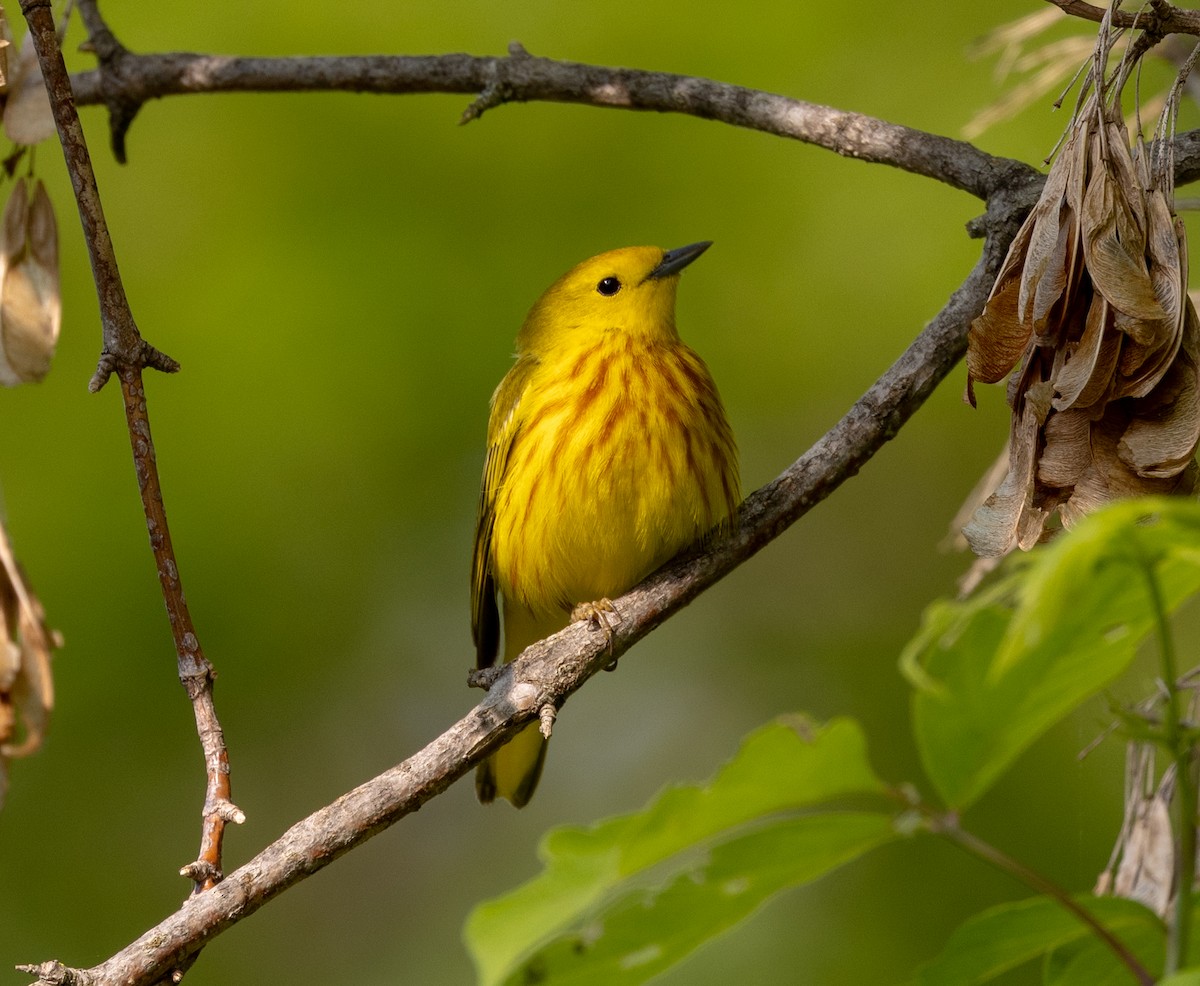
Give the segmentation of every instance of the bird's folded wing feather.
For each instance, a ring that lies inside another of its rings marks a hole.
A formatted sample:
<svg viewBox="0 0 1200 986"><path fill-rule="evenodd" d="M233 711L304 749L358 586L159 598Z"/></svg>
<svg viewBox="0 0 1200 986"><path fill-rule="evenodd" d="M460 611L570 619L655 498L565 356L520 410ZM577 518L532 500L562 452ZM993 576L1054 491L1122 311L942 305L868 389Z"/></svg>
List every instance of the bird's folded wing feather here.
<svg viewBox="0 0 1200 986"><path fill-rule="evenodd" d="M477 668L493 666L498 655L500 630L498 604L491 564L491 545L496 501L503 482L513 442L520 429L520 404L536 363L528 357L519 360L504 378L493 395L489 420L487 451L484 468L473 553L471 584L472 618L472 632L477 654Z"/></svg>

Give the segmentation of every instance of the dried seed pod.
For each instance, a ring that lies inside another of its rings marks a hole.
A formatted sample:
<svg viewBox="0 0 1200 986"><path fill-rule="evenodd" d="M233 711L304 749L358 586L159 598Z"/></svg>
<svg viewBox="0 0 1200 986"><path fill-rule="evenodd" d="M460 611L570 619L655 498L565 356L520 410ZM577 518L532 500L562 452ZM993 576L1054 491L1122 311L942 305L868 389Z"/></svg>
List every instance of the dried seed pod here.
<svg viewBox="0 0 1200 986"><path fill-rule="evenodd" d="M41 604L28 586L14 557L5 531L0 526L0 807L4 801L9 760L31 754L41 746L53 704L53 689L50 666L51 652L62 645L59 636L47 627Z"/></svg>
<svg viewBox="0 0 1200 986"><path fill-rule="evenodd" d="M6 93L10 83L10 57L14 50L10 25L2 6L0 6L0 94Z"/></svg>
<svg viewBox="0 0 1200 986"><path fill-rule="evenodd" d="M1112 889L1113 894L1140 902L1163 918L1167 914L1172 898L1175 865L1174 838L1171 824L1170 793L1160 791L1140 800L1134 805L1128 833L1122 846L1121 860Z"/></svg>
<svg viewBox="0 0 1200 986"><path fill-rule="evenodd" d="M1142 477L1165 479L1177 476L1191 462L1200 439L1200 379L1197 368L1200 357L1200 326L1190 299L1186 303L1186 319L1184 336L1178 354L1159 383L1139 405L1139 414L1125 430L1118 445L1119 459Z"/></svg>
<svg viewBox="0 0 1200 986"><path fill-rule="evenodd" d="M1028 348L1032 330L1017 316L1023 257L1032 233L1032 225L1027 221L1018 232L995 283L985 309L969 326L967 360L968 373L965 400L975 407L974 382L996 383L1009 374Z"/></svg>
<svg viewBox="0 0 1200 986"><path fill-rule="evenodd" d="M42 379L48 371L56 346L61 324L57 226L51 202L41 182L36 183L32 197L28 196L24 178L16 183L0 221L0 383L9 386Z"/></svg>
<svg viewBox="0 0 1200 986"><path fill-rule="evenodd" d="M1195 451L1200 438L1200 323L1186 293L1188 260L1184 224L1172 214L1169 169L1157 169L1160 179L1153 181L1144 146L1133 148L1115 107L1093 96L1085 105L1047 179L1043 193L1015 239L982 315L972 324L968 339L968 395L973 397L973 382L996 382L1019 366L1010 379L1008 398L1012 408L1008 472L962 530L969 545L979 556L992 557L1037 543L1055 511L1065 526L1111 499L1138 494L1192 491L1196 485Z"/></svg>
<svg viewBox="0 0 1200 986"><path fill-rule="evenodd" d="M16 144L32 146L55 135L56 127L48 95L31 37L27 34L14 60L10 57L7 78L7 96L3 109L3 126L6 136Z"/></svg>

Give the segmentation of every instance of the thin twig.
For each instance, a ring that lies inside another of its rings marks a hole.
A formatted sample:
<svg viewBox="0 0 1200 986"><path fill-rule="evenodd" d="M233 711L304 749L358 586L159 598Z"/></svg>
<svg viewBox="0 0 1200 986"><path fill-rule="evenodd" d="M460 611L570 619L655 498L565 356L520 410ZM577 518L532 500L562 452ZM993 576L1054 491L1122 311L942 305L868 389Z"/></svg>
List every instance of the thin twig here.
<svg viewBox="0 0 1200 986"><path fill-rule="evenodd" d="M222 878L222 841L226 822L244 822L244 815L232 804L228 755L213 700L214 669L202 651L185 598L169 530L146 405L141 367L122 365L118 370L136 471L153 552L177 652L178 674L193 707L206 765L207 783L199 857L180 872L195 881L195 893L211 888Z"/></svg>
<svg viewBox="0 0 1200 986"><path fill-rule="evenodd" d="M1144 575L1156 623L1160 655L1167 692L1161 738L1167 747L1175 767L1178 820L1178 845L1175 856L1175 898L1168 927L1167 945L1164 974L1169 975L1185 967L1188 962L1193 896L1196 870L1197 830L1197 788L1194 772L1194 747L1185 725L1178 682L1178 664L1166 606L1154 559L1137 550L1137 559Z"/></svg>
<svg viewBox="0 0 1200 986"><path fill-rule="evenodd" d="M1126 945L1067 892L1061 887L1007 854L961 827L957 816L951 813L930 817L930 830L1021 881L1035 891L1048 897L1079 919L1099 940L1103 942L1126 967L1142 986L1153 986L1155 979Z"/></svg>
<svg viewBox="0 0 1200 986"><path fill-rule="evenodd" d="M133 320L102 209L91 160L73 100L69 78L59 49L49 0L22 0L22 10L27 20L46 81L91 260L103 327L103 354L91 387L98 390L114 370L118 373L140 492L156 564L176 647L178 674L192 703L207 766L207 784L199 859L187 871L195 878L197 891L211 887L221 876L221 842L226 821L240 821L240 814L230 801L228 757L212 700L213 669L201 651L184 596L169 533L142 382L142 369L146 366L175 371L179 365L144 342Z"/></svg>
<svg viewBox="0 0 1200 986"><path fill-rule="evenodd" d="M76 109L70 79L57 41L50 0L22 0L21 8L29 26L46 86L78 207L100 304L103 335L103 348L97 371L89 386L93 390L100 390L118 363L152 367L169 372L177 370L178 364L143 341L134 321L119 272L114 249L105 220L89 152Z"/></svg>
<svg viewBox="0 0 1200 986"><path fill-rule="evenodd" d="M1179 8L1169 4L1156 4L1154 8L1135 11L1113 10L1112 15L1112 26L1123 28L1143 28L1159 35L1178 33L1183 34L1200 35L1200 11ZM1104 19L1108 9L1080 0L1047 0L1068 15L1099 23Z"/></svg>
<svg viewBox="0 0 1200 986"><path fill-rule="evenodd" d="M119 163L126 163L125 136L141 105L122 98L119 94L108 95L109 82L120 74L119 62L128 53L108 27L95 0L80 0L77 4L81 18L88 33L87 48L93 53L102 69L105 83L102 87L104 98L109 114L110 137L113 154Z"/></svg>
<svg viewBox="0 0 1200 986"><path fill-rule="evenodd" d="M505 666L483 702L417 754L309 816L212 889L188 900L184 907L111 958L89 970L75 970L78 982L140 986L151 983L214 937L288 888L437 796L549 705L560 708L567 697L636 642L771 541L854 474L903 426L964 354L968 323L981 311L1021 215L999 195L990 209L993 220L981 257L971 274L901 357L818 443L774 481L747 497L734 530L702 551L677 559L617 601L623 620L608 634L594 633L582 621L527 649L517 661Z"/></svg>

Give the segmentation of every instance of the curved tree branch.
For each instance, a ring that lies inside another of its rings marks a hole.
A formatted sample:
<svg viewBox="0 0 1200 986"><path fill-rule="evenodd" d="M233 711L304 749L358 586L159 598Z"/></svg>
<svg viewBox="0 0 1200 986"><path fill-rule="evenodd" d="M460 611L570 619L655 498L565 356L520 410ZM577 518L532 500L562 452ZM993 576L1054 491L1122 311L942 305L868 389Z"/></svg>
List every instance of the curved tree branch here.
<svg viewBox="0 0 1200 986"><path fill-rule="evenodd" d="M70 970L55 962L27 968L45 983L144 986L178 966L215 935L257 910L263 904L441 793L548 706L558 708L590 678L702 592L760 550L855 473L901 428L963 356L968 324L981 311L1013 234L1019 212L999 194L989 210L991 228L978 264L941 311L896 362L815 445L780 476L745 499L735 529L705 550L677 559L614 602L620 617L609 640L580 622L528 648L518 660L498 671L484 700L420 752L297 823L263 851L210 890L189 899L180 910L100 965L86 970Z"/></svg>
<svg viewBox="0 0 1200 986"><path fill-rule="evenodd" d="M870 116L712 80L669 73L605 67L532 56L516 45L506 58L460 54L421 56L233 57L187 53L137 54L124 50L107 30L91 43L102 59L102 68L78 73L71 80L79 105L105 104L109 110L113 144L118 159L124 162L125 132L142 105L149 100L175 95L227 92L338 91L383 94L459 93L479 96L463 113L463 123L475 119L487 109L507 102L552 101L631 110L681 113L820 146L846 157L891 166L942 182L986 201L993 192L1026 181L1040 188L1042 173L1022 161L991 155L966 142L891 123ZM1176 137L1177 185L1200 179L1200 134L1194 131Z"/></svg>
<svg viewBox="0 0 1200 986"><path fill-rule="evenodd" d="M124 129L144 102L165 96L217 92L345 91L382 94L457 93L481 96L464 112L464 122L477 118L485 109L508 102L553 101L620 109L682 113L818 145L845 156L895 167L944 182L985 200L995 189L1038 173L1023 162L988 155L973 145L859 114L713 80L668 73L605 67L532 56L517 45L507 57L481 57L462 54L419 56L355 56L258 58L179 53L137 55L122 47L108 30L93 28L91 43L101 60L101 68L77 74L71 79L78 104L104 104L109 108L115 146L123 157Z"/></svg>

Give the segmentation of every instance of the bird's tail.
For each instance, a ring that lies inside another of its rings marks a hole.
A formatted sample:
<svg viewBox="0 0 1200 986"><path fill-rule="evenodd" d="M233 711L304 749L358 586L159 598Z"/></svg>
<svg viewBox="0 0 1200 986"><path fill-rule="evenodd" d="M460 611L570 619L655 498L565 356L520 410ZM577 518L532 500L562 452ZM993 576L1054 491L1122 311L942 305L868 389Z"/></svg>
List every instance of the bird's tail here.
<svg viewBox="0 0 1200 986"><path fill-rule="evenodd" d="M535 720L523 729L510 741L493 754L476 769L476 788L478 799L485 804L490 803L497 797L505 798L516 807L523 807L532 797L542 772L548 741L541 735L539 722ZM506 599L503 607L504 659L506 663L516 658L527 646L556 632L566 625L568 618L565 612L538 616Z"/></svg>
<svg viewBox="0 0 1200 986"><path fill-rule="evenodd" d="M532 796L542 772L548 741L540 734L540 723L534 722L528 725L507 744L478 766L476 773L476 789L479 800L484 803L490 803L497 797L505 798L517 808L525 806Z"/></svg>

